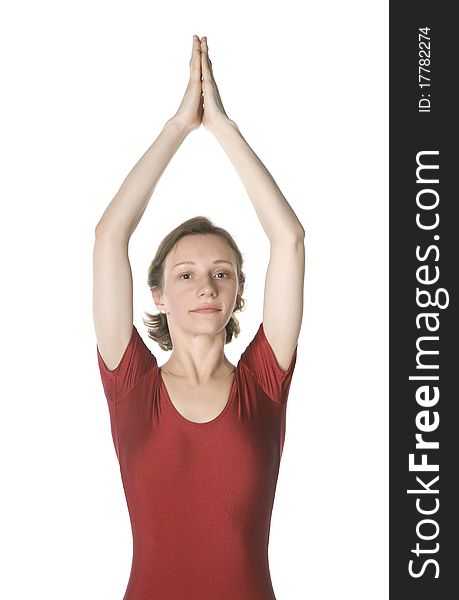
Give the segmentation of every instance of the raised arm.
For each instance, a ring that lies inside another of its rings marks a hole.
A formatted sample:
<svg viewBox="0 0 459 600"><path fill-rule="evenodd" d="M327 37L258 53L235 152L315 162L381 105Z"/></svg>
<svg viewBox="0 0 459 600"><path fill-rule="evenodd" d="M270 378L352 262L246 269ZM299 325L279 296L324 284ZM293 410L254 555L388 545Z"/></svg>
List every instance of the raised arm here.
<svg viewBox="0 0 459 600"><path fill-rule="evenodd" d="M147 206L157 183L173 156L187 135L201 124L202 114L200 39L193 35L193 47L190 62L190 77L184 97L176 114L167 121L157 138L135 165L124 180L119 190L104 212L95 229L95 240L93 254L93 315L97 341L100 353L107 367L112 370L117 366L131 337L133 322L133 295L132 276L128 253L129 241Z"/></svg>
<svg viewBox="0 0 459 600"><path fill-rule="evenodd" d="M296 215L267 169L245 140L235 122L226 115L214 77L208 53L207 38L203 37L201 41L204 106L202 121L204 126L213 133L231 161L241 179L263 228L270 242L270 259L267 271L264 296L263 323L265 334L273 350L280 367L286 371L289 365L298 340L302 320L304 273L305 269L304 230Z"/></svg>

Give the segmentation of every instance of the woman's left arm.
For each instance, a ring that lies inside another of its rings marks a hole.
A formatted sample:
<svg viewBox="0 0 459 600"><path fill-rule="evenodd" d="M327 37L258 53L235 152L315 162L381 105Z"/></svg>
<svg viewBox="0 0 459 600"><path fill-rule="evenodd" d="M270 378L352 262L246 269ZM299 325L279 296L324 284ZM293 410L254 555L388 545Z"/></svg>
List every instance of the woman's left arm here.
<svg viewBox="0 0 459 600"><path fill-rule="evenodd" d="M263 326L265 334L273 350L280 367L285 371L290 364L298 339L301 326L303 307L303 292L305 265L304 237L305 231L296 215L269 172L244 138L235 122L226 115L213 74L211 61L208 56L207 38L203 37L201 42L204 107L202 122L204 126L213 133L233 164L248 194L264 230L270 242L270 257L265 284L263 316Z"/></svg>
<svg viewBox="0 0 459 600"><path fill-rule="evenodd" d="M303 309L303 292L305 268L304 230L296 215L266 168L248 144L233 121L227 118L218 123L212 131L230 159L243 183L270 243L270 258L267 270L264 295L263 320L264 332L273 350L280 367L285 371L290 364L300 333Z"/></svg>

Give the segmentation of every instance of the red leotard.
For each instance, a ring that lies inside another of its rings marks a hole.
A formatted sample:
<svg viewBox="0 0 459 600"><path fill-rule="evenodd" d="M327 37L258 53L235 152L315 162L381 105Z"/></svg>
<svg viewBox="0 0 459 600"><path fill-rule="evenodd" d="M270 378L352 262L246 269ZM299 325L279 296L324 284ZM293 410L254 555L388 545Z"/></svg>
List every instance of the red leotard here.
<svg viewBox="0 0 459 600"><path fill-rule="evenodd" d="M159 371L156 359L133 325L131 338L117 367L112 371L106 367L97 348L98 363L109 410L112 434L131 522L133 538L133 553L130 577L123 600L275 600L268 563L268 546L271 516L284 440L287 398L296 361L297 346L287 371L281 371L261 325L238 361L228 402L222 412L210 422L196 423L185 418L172 404Z"/></svg>

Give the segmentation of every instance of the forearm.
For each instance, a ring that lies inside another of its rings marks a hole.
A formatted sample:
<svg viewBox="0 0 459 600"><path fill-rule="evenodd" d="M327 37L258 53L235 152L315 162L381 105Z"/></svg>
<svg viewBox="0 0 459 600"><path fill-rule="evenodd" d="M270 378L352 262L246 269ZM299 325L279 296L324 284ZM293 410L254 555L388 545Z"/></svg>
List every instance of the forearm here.
<svg viewBox="0 0 459 600"><path fill-rule="evenodd" d="M241 134L235 122L229 119L223 121L216 127L211 130L225 151L236 170L248 194L263 228L270 241L284 240L290 237L304 237L304 230L295 213L285 198L271 175Z"/></svg>
<svg viewBox="0 0 459 600"><path fill-rule="evenodd" d="M96 227L96 232L120 237L128 241L139 222L146 208L157 183L171 159L189 132L177 119L172 118L167 121L157 138L138 161L128 174L115 196L106 209Z"/></svg>

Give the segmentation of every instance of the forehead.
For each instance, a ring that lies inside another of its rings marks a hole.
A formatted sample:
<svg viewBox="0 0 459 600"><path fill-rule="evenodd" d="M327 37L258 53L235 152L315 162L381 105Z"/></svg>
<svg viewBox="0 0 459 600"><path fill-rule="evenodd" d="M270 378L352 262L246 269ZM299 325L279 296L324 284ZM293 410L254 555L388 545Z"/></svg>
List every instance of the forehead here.
<svg viewBox="0 0 459 600"><path fill-rule="evenodd" d="M212 234L195 234L188 235L180 239L171 251L166 258L166 268L172 268L176 263L184 261L192 261L198 264L211 264L216 260L226 260L235 266L235 257L228 243L222 237Z"/></svg>

